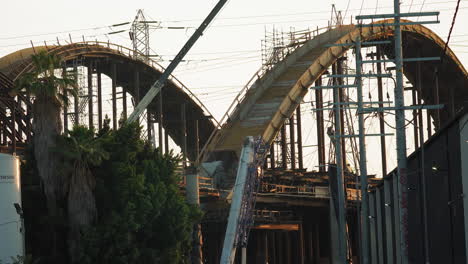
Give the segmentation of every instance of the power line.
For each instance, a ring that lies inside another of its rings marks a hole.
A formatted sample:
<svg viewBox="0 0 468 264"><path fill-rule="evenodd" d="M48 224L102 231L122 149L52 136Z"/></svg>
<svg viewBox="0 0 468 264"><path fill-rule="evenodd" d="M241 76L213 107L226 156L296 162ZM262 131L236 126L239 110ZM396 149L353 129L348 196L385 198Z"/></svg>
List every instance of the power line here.
<svg viewBox="0 0 468 264"><path fill-rule="evenodd" d="M105 29L109 29L113 30L112 28L125 25L129 23L129 22L122 23L104 26L92 27L62 31L51 32L32 34L15 36L7 37L0 37L0 40L8 40L26 38L35 37L58 34L62 34L74 32L93 30ZM304 15L315 14L320 14L328 12L323 10L321 11L306 12L294 13L272 14L257 16L242 16L236 17L218 18L217 20L242 19L267 17L290 16ZM216 25L212 27L222 27L243 26L264 24L283 23L305 22L326 20L324 19L308 19L310 20L290 21L276 21L258 23L240 24ZM427 3L424 1L421 5L421 11L425 5L434 4L445 4L458 1L445 1L431 2ZM172 20L160 21L163 23L174 23L195 21L199 21L201 19L192 19L188 20ZM364 10L375 9L372 7L364 8L362 3L360 9L347 9L347 11L359 11L360 13ZM386 6L384 7L380 7L380 9L391 8L391 6ZM194 28L191 26L186 26L184 27L176 27L179 28ZM169 29L170 28L175 28L168 26L163 28ZM404 6L412 6L410 5L401 5ZM464 1L468 1L468 0L461 0Z"/></svg>
<svg viewBox="0 0 468 264"><path fill-rule="evenodd" d="M451 35L453 28L455 24L456 19L459 8L459 7L461 0L458 0L457 5L455 9L455 12L452 21L448 36L442 55L445 55L446 51L447 50ZM443 61L444 60L444 56L441 56L441 65Z"/></svg>

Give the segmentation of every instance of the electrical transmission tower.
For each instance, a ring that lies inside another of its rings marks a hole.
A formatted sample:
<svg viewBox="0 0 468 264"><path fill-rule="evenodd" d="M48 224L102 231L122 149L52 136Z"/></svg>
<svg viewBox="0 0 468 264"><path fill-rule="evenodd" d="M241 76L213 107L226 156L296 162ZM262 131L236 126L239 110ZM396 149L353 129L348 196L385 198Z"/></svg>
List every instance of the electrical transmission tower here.
<svg viewBox="0 0 468 264"><path fill-rule="evenodd" d="M129 32L133 47L134 53L134 57L145 62L149 60L150 54L149 37L149 30L155 28L155 29L160 28L160 22L156 21L147 21L142 9L139 9L135 18L132 23L130 32Z"/></svg>

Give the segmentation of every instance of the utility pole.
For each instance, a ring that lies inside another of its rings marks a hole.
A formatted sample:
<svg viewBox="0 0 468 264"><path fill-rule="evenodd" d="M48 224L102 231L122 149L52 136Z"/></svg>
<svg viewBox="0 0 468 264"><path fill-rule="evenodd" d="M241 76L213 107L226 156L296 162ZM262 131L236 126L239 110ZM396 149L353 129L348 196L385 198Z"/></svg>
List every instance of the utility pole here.
<svg viewBox="0 0 468 264"><path fill-rule="evenodd" d="M381 14L357 16L356 20L369 19L393 18L394 20L389 22L385 21L379 24L375 23L371 24L359 24L360 27L372 27L378 25L394 27L394 49L395 56L394 60L387 61L395 63L396 73L396 81L394 92L394 107L381 107L375 108L371 107L364 110L372 112L375 111L379 112L391 110L395 111L397 160L397 182L398 190L400 243L399 247L400 251L398 263L405 264L409 264L408 253L408 197L407 174L406 134L405 125L405 110L424 109L439 109L443 107L442 105L427 105L405 106L404 101L403 70L403 64L405 61L410 62L440 60L440 57L412 58L403 59L402 50L402 34L401 25L410 25L435 23L439 23L438 19L434 21L415 22L407 21L401 22L401 17L438 16L440 12L400 13L400 5L399 0L394 0L394 14Z"/></svg>
<svg viewBox="0 0 468 264"><path fill-rule="evenodd" d="M394 29L396 78L396 84L394 92L395 107L396 133L397 157L397 165L399 192L399 198L400 236L401 264L407 264L409 260L408 259L408 207L407 176L406 138L405 123L404 95L403 72L402 36L400 21L400 4L399 0L394 0L394 15L395 29Z"/></svg>
<svg viewBox="0 0 468 264"><path fill-rule="evenodd" d="M362 73L361 42L360 35L356 41L355 49L356 59L356 81L357 89L358 111L359 141L360 166L361 202L361 216L360 214L361 222L361 242L362 254L361 258L363 264L369 264L369 226L368 222L369 210L369 205L367 188L368 184L367 169L367 163L365 137L363 105L362 84Z"/></svg>

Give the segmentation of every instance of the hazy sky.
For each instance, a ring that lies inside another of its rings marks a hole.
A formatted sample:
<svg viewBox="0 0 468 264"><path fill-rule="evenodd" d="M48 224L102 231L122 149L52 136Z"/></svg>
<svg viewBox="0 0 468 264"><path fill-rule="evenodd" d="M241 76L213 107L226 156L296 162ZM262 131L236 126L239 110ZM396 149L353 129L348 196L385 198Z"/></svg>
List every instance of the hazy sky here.
<svg viewBox="0 0 468 264"><path fill-rule="evenodd" d="M325 27L330 19L332 3L345 15L345 23L349 23L354 16L362 14L388 13L392 11L393 1L375 0L322 0L318 1L308 0L230 0L214 22L186 57L187 61L181 64L174 74L199 97L216 118L220 118L227 108L236 94L258 69L261 64L261 40L264 36L265 29L270 29L274 26L285 31L321 27ZM176 0L164 1L82 0L78 1L50 0L30 1L3 1L2 8L0 39L0 57L16 50L30 46L30 40L37 45L57 43L56 37L62 44L69 39L69 33L74 42L82 41L83 37L87 40L109 41L130 47L128 32L112 35L106 34L118 30L129 30L129 25L118 27L109 27L110 25L132 21L138 9L144 9L147 19L161 22L162 29L153 30L151 34L151 47L155 54L161 55L163 60L161 64L165 65L179 50L201 21L216 4L217 0ZM440 25L428 25L428 27L446 39L456 4L455 0L406 0L402 2L402 12L414 11L441 11ZM462 0L450 45L465 66L468 65L468 0ZM314 153L306 151L307 158L315 159ZM187 27L189 29L165 29L172 26Z"/></svg>

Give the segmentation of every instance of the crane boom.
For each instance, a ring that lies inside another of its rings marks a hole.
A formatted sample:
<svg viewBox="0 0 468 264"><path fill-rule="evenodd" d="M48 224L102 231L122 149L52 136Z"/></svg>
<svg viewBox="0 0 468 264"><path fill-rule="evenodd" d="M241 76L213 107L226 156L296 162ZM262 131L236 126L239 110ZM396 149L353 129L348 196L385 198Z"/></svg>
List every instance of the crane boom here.
<svg viewBox="0 0 468 264"><path fill-rule="evenodd" d="M151 102L154 98L160 91L165 84L167 80L178 65L184 57L196 42L203 34L204 31L212 21L222 8L228 0L220 0L201 24L179 52L168 66L160 77L151 87L147 93L138 104L127 120L127 123L131 123L136 121Z"/></svg>

